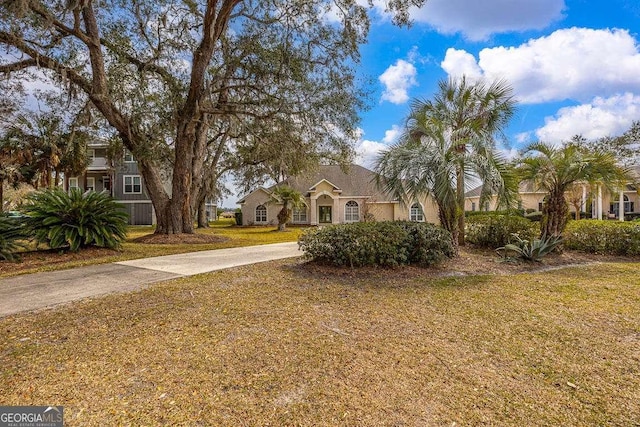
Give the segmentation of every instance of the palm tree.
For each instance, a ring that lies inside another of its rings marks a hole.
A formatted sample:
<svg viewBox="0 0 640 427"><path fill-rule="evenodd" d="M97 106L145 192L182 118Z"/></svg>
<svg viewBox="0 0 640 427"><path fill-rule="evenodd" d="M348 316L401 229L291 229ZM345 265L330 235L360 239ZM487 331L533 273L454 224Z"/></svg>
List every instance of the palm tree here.
<svg viewBox="0 0 640 427"><path fill-rule="evenodd" d="M620 186L631 180L629 170L618 165L615 157L612 153L601 150L590 150L580 145L573 143L567 143L560 147L556 147L548 143L536 142L525 148L522 158L518 161L518 172L523 180L531 182L537 189L544 190L548 195L542 210L541 236L561 236L567 222L569 209L565 194L576 182L599 183L606 186Z"/></svg>
<svg viewBox="0 0 640 427"><path fill-rule="evenodd" d="M20 140L30 157L29 164L33 178L32 183L36 189L40 187L52 187L52 174L59 165L64 145L62 138L62 119L51 113L30 114L17 116L14 124L7 132L9 137Z"/></svg>
<svg viewBox="0 0 640 427"><path fill-rule="evenodd" d="M17 186L22 179L22 170L26 162L25 157L26 153L18 140L12 138L5 133L0 139L0 212L4 210L4 184Z"/></svg>
<svg viewBox="0 0 640 427"><path fill-rule="evenodd" d="M515 108L511 87L503 81L496 81L488 85L481 81L472 83L464 78L457 80L440 81L439 90L432 101L417 100L413 102L411 112L406 122L406 130L397 143L379 157L376 168L380 178L378 182L384 189L402 200L413 199L422 195L432 196L438 205L440 221L443 227L450 231L459 244L464 244L464 196L468 179L475 178L482 182L481 203L496 193L500 205L512 205L515 193L515 182L507 164L496 150L496 136L501 134Z"/></svg>
<svg viewBox="0 0 640 427"><path fill-rule="evenodd" d="M286 231L286 224L291 220L291 212L290 208L298 208L304 206L304 196L296 190L288 186L276 186L271 193L271 203L282 203L282 208L277 215L278 221L278 231Z"/></svg>

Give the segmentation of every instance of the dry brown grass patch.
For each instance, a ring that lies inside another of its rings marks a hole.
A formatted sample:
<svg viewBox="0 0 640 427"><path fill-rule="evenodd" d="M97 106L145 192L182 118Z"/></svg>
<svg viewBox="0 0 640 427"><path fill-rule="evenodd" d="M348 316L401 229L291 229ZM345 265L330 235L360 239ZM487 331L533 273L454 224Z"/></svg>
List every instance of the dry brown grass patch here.
<svg viewBox="0 0 640 427"><path fill-rule="evenodd" d="M64 404L67 425L122 425L311 426L568 425L632 425L640 419L640 287L636 264L601 264L534 274L432 277L421 269L369 270L362 275L306 267L290 260L233 269L164 283L140 292L85 301L52 310L0 319L0 392L4 404Z"/></svg>

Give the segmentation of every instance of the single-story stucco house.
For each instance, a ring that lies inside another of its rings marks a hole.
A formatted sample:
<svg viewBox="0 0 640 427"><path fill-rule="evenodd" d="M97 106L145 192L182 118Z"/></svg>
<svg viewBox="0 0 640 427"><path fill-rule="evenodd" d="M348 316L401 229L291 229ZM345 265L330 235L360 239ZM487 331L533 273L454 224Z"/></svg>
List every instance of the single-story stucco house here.
<svg viewBox="0 0 640 427"><path fill-rule="evenodd" d="M624 220L624 214L640 213L640 196L638 188L635 184L627 184L621 189L611 192L601 185L597 185L593 188L587 183L577 183L565 195L571 212L575 212L574 201L580 208L580 212L590 212L593 219L614 219ZM536 188L529 182L521 182L519 186L519 209L541 211L547 194L546 192ZM480 207L480 198L481 186L471 190L465 194L465 211L491 211L497 208L496 198L494 196ZM632 167L632 173L640 179L640 166ZM620 210L620 205L624 207Z"/></svg>
<svg viewBox="0 0 640 427"><path fill-rule="evenodd" d="M417 200L409 206L391 198L378 188L374 182L376 174L361 166L352 164L344 170L338 165L322 165L315 171L304 175L288 179L269 188L262 187L252 191L237 202L241 207L243 225L258 225L277 224L277 215L283 205L270 202L272 189L279 185L288 185L302 194L305 199L305 207L293 210L291 224L312 225L337 224L364 221L366 217L377 221L392 220L406 220L439 223L436 204L430 199Z"/></svg>

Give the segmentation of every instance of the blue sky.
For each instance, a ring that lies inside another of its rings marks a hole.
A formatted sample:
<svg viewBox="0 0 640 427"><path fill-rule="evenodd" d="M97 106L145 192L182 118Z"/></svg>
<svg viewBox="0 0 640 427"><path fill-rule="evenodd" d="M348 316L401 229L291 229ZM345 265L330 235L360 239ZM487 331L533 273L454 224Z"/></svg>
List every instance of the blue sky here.
<svg viewBox="0 0 640 427"><path fill-rule="evenodd" d="M539 140L557 143L579 133L590 139L610 135L618 135L628 129L633 120L640 120L640 1L634 0L429 0L424 8L412 11L413 27L399 28L392 25L380 6L372 12L373 22L367 44L361 47L360 76L374 80L371 109L362 113L360 127L363 134L357 148L358 154L357 163L370 167L375 154L394 140L409 110L410 100L414 98L431 98L439 80L464 74L472 78L505 79L513 86L519 103L517 111L507 131L510 143L504 150L512 154L528 142Z"/></svg>

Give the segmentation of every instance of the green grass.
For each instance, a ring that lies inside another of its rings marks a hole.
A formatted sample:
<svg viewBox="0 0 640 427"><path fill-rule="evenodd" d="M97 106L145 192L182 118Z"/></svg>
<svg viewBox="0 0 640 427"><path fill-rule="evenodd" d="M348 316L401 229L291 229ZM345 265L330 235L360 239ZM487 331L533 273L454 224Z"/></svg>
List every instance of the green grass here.
<svg viewBox="0 0 640 427"><path fill-rule="evenodd" d="M287 260L232 269L163 283L142 291L79 302L47 311L17 315L0 320L0 394L5 405L64 404L66 425L171 425L378 426L485 425L518 426L581 425L635 426L640 418L640 282L637 264L603 264L531 274L429 278L418 270L332 270Z"/></svg>

